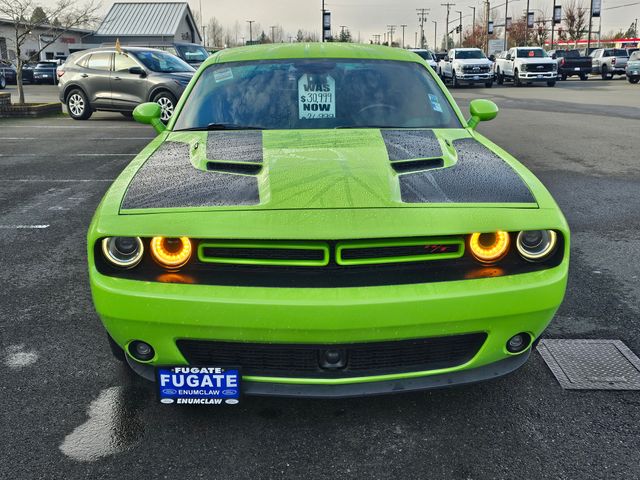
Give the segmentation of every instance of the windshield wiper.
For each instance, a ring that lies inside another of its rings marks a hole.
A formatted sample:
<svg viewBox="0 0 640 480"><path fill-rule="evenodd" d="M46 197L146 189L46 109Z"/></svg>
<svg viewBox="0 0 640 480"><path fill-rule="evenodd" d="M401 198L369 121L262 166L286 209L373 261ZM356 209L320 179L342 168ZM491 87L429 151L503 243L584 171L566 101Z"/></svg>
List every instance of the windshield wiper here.
<svg viewBox="0 0 640 480"><path fill-rule="evenodd" d="M395 125L342 125L334 127L334 129L412 129L429 128L427 127L399 127Z"/></svg>
<svg viewBox="0 0 640 480"><path fill-rule="evenodd" d="M201 131L224 130L263 130L263 127L255 126L251 126L238 124L228 123L211 123L206 126L194 127L176 130L174 131Z"/></svg>

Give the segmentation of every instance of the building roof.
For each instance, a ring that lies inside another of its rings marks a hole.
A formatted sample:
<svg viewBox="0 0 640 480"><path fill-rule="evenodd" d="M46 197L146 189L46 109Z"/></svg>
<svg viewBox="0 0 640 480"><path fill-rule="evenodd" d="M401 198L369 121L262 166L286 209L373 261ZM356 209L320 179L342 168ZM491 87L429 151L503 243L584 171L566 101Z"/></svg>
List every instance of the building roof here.
<svg viewBox="0 0 640 480"><path fill-rule="evenodd" d="M182 19L187 14L194 28L199 37L198 29L195 25L191 11L186 2L116 2L111 7L107 14L95 33L98 36L174 36Z"/></svg>

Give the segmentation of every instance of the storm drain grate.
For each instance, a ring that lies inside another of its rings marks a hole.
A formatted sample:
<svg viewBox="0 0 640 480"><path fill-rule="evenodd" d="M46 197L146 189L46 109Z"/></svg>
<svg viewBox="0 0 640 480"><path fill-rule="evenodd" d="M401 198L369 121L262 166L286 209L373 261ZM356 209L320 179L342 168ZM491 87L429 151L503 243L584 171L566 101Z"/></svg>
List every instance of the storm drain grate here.
<svg viewBox="0 0 640 480"><path fill-rule="evenodd" d="M543 359L564 389L623 390L640 390L640 359L620 340L578 340L546 339L541 341L537 348Z"/></svg>

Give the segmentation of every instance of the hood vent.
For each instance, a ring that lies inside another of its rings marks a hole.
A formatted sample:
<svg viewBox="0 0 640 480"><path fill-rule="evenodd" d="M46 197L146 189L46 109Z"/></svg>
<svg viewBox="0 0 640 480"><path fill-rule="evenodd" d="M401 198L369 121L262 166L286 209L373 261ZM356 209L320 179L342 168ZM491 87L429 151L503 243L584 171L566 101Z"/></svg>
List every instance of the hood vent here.
<svg viewBox="0 0 640 480"><path fill-rule="evenodd" d="M216 172L249 175L257 175L262 170L262 164L242 163L221 162L219 161L212 162L210 160L207 164L207 170Z"/></svg>
<svg viewBox="0 0 640 480"><path fill-rule="evenodd" d="M392 167L397 174L406 173L417 172L436 168L440 168L444 166L444 162L442 158L432 158L428 159L420 159L408 161L394 162L391 163Z"/></svg>

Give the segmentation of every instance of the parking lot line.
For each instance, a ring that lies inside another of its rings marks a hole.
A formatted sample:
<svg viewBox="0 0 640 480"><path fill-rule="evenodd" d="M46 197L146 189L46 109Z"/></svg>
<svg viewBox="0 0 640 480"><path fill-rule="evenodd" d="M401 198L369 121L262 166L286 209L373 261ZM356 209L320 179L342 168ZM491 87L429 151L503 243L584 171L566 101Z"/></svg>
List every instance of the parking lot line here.
<svg viewBox="0 0 640 480"><path fill-rule="evenodd" d="M135 156L138 154L132 153L75 153L71 154L64 154L63 157L75 157L98 156ZM41 154L22 153L20 154L0 154L0 157L8 158L15 157L37 157L46 158L51 157L60 158L61 155Z"/></svg>
<svg viewBox="0 0 640 480"><path fill-rule="evenodd" d="M87 140L96 141L103 141L126 140L149 140L153 137L112 137L108 138L92 138ZM27 140L36 140L39 138L33 137L1 137L0 135L0 140L10 140L14 141Z"/></svg>
<svg viewBox="0 0 640 480"><path fill-rule="evenodd" d="M76 183L97 182L112 182L116 179L0 179L0 183L21 183L19 182L28 183L36 182L49 183L71 183L78 182Z"/></svg>
<svg viewBox="0 0 640 480"><path fill-rule="evenodd" d="M45 229L49 227L51 225L47 224L41 224L39 225L0 225L0 229Z"/></svg>

